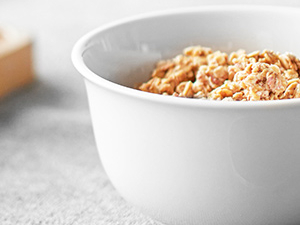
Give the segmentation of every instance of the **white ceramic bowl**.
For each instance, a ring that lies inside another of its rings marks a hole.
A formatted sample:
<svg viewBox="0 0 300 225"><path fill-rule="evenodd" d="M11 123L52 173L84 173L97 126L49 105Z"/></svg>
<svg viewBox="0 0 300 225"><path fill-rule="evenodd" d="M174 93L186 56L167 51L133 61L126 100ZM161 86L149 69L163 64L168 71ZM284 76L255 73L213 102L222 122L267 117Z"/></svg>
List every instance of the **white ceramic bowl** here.
<svg viewBox="0 0 300 225"><path fill-rule="evenodd" d="M130 88L136 83L147 80L154 65L160 59L172 57L181 52L183 48L192 45L211 46L214 50L231 51L243 48L248 51L268 49L283 52L289 51L300 57L300 31L297 24L300 19L300 9L254 6L213 6L193 9L186 9L150 14L128 19L96 29L80 39L73 49L72 58L75 66L83 76L87 90L95 137L103 165L112 183L124 198L147 214L158 220L168 224L245 225L295 225L300 223L300 99L257 102L225 102L178 98L146 93Z"/></svg>

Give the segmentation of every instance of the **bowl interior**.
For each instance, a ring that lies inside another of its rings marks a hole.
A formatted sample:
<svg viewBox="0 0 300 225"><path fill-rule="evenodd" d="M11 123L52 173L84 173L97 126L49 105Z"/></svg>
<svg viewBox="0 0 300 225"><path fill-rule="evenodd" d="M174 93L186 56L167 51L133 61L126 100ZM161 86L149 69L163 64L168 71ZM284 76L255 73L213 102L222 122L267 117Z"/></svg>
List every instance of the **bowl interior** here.
<svg viewBox="0 0 300 225"><path fill-rule="evenodd" d="M182 52L182 49L191 45L200 45L227 52L234 51L242 48L249 52L256 50L269 49L283 53L290 52L300 57L300 32L294 24L300 20L300 10L290 8L276 7L249 6L245 7L240 6L222 7L217 6L186 10L179 10L166 13L158 13L146 16L141 16L133 19L125 20L119 23L96 30L86 40L84 50L82 54L84 62L88 68L96 74L105 79L121 85L132 87L137 83L145 81L149 78L151 71L158 60L170 58Z"/></svg>

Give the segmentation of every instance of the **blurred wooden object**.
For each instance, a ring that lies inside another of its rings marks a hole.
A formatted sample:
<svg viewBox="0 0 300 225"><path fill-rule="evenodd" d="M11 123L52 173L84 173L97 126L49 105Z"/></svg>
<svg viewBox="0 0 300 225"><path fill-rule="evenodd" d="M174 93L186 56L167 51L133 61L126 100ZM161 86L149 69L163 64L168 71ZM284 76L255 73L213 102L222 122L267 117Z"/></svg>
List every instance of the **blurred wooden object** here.
<svg viewBox="0 0 300 225"><path fill-rule="evenodd" d="M32 59L32 42L29 37L29 36L12 28L4 27L0 27L0 98L30 83L34 80L34 75Z"/></svg>

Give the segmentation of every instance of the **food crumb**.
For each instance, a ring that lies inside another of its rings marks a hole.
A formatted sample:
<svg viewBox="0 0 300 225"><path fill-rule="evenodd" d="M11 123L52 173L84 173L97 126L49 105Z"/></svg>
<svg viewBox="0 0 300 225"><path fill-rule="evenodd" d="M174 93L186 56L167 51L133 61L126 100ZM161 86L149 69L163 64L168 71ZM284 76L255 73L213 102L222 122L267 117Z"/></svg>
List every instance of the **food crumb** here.
<svg viewBox="0 0 300 225"><path fill-rule="evenodd" d="M172 59L159 61L156 67L152 72L150 80L138 86L138 90L159 94L180 97L229 101L250 101L290 99L300 97L300 60L290 53L276 53L272 50L254 51L247 54L245 50L241 49L229 54L219 51L212 51L211 48L199 46L192 46L184 49L182 54L178 55Z"/></svg>

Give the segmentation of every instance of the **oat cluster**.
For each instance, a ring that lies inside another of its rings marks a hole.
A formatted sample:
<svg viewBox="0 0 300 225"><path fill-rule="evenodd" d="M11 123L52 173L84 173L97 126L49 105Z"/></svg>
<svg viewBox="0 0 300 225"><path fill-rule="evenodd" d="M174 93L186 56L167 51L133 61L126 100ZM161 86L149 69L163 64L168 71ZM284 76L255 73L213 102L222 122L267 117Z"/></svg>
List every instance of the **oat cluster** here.
<svg viewBox="0 0 300 225"><path fill-rule="evenodd" d="M256 51L248 54L243 50L239 50L228 54L218 51L213 52L210 48L198 46L193 46L184 49L183 53L170 60L159 61L156 66L149 81L140 85L138 89L143 91L165 95L170 95L180 97L208 99L212 100L243 101L274 100L283 99L300 98L300 60L290 53L280 54L270 50Z"/></svg>

